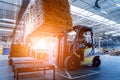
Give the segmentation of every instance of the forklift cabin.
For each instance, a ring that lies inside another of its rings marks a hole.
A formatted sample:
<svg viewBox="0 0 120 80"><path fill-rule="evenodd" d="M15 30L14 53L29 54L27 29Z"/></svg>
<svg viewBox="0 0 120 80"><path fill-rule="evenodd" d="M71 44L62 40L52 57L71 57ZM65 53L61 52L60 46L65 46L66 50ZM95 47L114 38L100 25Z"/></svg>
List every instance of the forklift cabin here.
<svg viewBox="0 0 120 80"><path fill-rule="evenodd" d="M80 65L82 65L86 63L88 64L92 64L93 67L99 67L101 63L100 56L95 54L94 51L95 49L94 48L93 33L92 28L86 27L87 26L76 25L78 26L74 26L70 31L65 33L64 36L59 37L59 44L58 49L57 64L58 66L64 68L68 70L74 70L78 69Z"/></svg>

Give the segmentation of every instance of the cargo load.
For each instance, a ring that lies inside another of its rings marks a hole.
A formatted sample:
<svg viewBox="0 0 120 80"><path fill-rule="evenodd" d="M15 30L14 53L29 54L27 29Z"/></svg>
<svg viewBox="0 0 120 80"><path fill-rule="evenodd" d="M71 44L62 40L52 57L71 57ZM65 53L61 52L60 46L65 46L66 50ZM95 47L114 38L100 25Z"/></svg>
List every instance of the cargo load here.
<svg viewBox="0 0 120 80"><path fill-rule="evenodd" d="M41 32L56 33L60 33L66 31L64 30L68 30L72 28L72 20L70 12L70 8L68 0L35 0L35 4L34 4L30 7L30 11L28 15L26 16L28 17L26 21L30 21L28 22L31 23L34 28L33 32L30 34L39 34ZM29 26L28 28L30 28Z"/></svg>

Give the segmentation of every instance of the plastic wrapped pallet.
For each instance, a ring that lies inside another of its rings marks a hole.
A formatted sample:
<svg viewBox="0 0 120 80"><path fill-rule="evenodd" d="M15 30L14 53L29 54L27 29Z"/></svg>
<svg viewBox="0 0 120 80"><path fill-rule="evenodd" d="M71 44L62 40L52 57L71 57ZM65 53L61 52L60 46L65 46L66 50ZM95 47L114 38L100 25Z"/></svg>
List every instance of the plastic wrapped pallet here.
<svg viewBox="0 0 120 80"><path fill-rule="evenodd" d="M70 8L68 0L35 0L35 4L31 7L29 15L30 15L32 19L31 21L34 21L34 27L35 31L34 29L33 34L37 34L37 33L39 34L41 32L45 32L56 33L60 33L66 31L64 30L68 30L72 28L72 21L70 12Z"/></svg>

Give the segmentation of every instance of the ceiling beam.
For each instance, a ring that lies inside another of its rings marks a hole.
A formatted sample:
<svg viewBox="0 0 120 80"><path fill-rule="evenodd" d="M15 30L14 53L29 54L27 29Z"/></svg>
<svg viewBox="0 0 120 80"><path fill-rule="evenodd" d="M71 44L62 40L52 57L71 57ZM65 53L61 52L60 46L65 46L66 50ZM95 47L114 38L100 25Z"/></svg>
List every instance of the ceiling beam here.
<svg viewBox="0 0 120 80"><path fill-rule="evenodd" d="M20 5L11 3L4 1L0 0L1 3L3 3L15 6L20 7L22 6Z"/></svg>

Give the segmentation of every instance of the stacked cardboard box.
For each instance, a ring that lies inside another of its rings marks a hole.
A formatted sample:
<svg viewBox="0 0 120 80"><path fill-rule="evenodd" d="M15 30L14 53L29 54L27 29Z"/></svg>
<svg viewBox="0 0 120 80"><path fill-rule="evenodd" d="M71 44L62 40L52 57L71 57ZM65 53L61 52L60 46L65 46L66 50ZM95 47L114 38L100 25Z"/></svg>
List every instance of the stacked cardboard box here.
<svg viewBox="0 0 120 80"><path fill-rule="evenodd" d="M72 25L72 21L70 12L70 8L68 0L35 0L35 4L30 8L30 11L29 16L31 20L31 23L33 23L35 28L35 31L33 31L33 33L36 32L37 30L38 34L40 32L47 32L56 33L65 32L63 31L71 29Z"/></svg>

